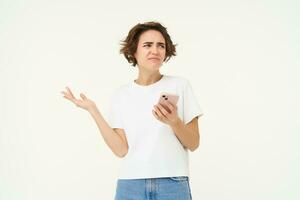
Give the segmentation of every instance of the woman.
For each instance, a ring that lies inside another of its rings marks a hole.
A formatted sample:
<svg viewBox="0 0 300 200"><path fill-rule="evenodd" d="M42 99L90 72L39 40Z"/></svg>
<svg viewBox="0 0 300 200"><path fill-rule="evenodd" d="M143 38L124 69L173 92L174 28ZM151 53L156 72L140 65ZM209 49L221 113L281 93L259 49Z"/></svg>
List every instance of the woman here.
<svg viewBox="0 0 300 200"><path fill-rule="evenodd" d="M138 24L131 29L123 43L120 51L133 66L138 66L138 78L118 88L112 96L112 120L110 125L105 121L94 102L81 93L81 99L76 99L69 88L63 93L65 98L71 101L76 105L88 111L95 121L106 143L115 155L122 158L122 162L117 183L115 199L120 200L134 199L141 200L146 199L171 200L187 200L192 199L189 183L189 171L188 150L193 151L199 146L199 140L198 117L203 114L193 92L190 83L185 78L161 74L159 70L163 63L168 61L171 57L176 55L175 47L165 27L157 22L148 22L142 24ZM162 92L179 96L177 103L171 103L168 99L163 106L158 100Z"/></svg>

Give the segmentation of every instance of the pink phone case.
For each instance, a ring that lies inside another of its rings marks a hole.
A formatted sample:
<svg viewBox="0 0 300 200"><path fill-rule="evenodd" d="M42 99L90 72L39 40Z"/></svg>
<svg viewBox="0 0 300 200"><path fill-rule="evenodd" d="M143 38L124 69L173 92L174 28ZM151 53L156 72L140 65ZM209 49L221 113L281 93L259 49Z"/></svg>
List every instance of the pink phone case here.
<svg viewBox="0 0 300 200"><path fill-rule="evenodd" d="M166 106L166 101L169 101L172 105L176 105L178 101L179 97L178 95L167 93L162 93L160 94L159 103L169 112L171 112L168 108L167 104Z"/></svg>

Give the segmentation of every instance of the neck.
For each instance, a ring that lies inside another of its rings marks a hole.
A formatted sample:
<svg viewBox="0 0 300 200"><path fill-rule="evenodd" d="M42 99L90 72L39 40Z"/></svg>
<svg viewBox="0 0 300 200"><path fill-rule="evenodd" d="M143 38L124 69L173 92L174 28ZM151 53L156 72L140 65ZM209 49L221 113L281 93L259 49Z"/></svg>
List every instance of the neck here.
<svg viewBox="0 0 300 200"><path fill-rule="evenodd" d="M139 72L138 78L135 80L134 80L137 84L146 86L154 83L160 80L161 79L163 75L159 72L155 73L151 73L147 74L148 73L143 73Z"/></svg>

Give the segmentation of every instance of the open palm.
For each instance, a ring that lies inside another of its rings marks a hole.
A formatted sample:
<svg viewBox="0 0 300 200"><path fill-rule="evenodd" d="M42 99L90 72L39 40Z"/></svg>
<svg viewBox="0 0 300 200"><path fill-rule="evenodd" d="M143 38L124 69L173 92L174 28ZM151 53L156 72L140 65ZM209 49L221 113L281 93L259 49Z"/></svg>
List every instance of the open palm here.
<svg viewBox="0 0 300 200"><path fill-rule="evenodd" d="M95 103L91 100L86 97L83 93L80 93L80 97L83 99L76 99L72 92L71 91L68 87L66 87L66 91L62 91L61 93L65 95L63 97L69 100L75 104L75 105L88 111L92 109L95 105Z"/></svg>

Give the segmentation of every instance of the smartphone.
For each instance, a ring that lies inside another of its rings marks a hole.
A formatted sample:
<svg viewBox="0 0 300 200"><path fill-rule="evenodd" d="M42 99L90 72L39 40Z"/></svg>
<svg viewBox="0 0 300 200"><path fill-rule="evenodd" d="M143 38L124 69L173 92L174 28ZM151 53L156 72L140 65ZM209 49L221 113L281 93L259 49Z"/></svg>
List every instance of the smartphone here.
<svg viewBox="0 0 300 200"><path fill-rule="evenodd" d="M169 93L161 93L160 95L159 102L170 114L171 112L168 108L167 103L166 105L166 101L169 101L172 105L176 105L178 101L179 97L178 95Z"/></svg>

